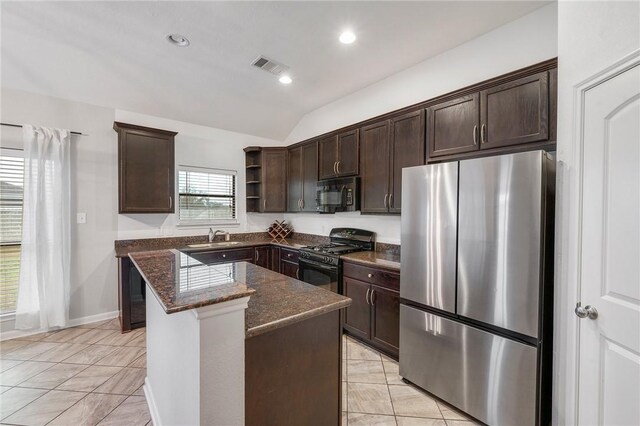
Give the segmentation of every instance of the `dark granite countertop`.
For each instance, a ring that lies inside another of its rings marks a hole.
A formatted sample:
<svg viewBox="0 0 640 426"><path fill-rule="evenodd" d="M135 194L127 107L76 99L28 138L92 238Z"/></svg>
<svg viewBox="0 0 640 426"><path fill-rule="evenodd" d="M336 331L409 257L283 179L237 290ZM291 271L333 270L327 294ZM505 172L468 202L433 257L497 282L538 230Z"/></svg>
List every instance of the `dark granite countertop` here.
<svg viewBox="0 0 640 426"><path fill-rule="evenodd" d="M198 248L189 247L189 245L207 243L207 235L180 237L155 238L128 240L119 240L115 241L115 253L117 258L126 257L131 253L161 250L176 249L184 252L222 250L228 250L237 248L250 247L273 244L283 247L298 249L302 247L320 243L324 243L328 241L328 237L317 236L309 234L294 234L293 238L278 242L274 242L265 232L258 233L240 233L231 235L231 240L238 243L231 246L220 245L216 247ZM225 242L218 236L214 242Z"/></svg>
<svg viewBox="0 0 640 426"><path fill-rule="evenodd" d="M362 264L366 266L380 267L397 271L400 272L400 257L398 254L389 252L365 251L361 252L357 252L346 254L341 256L341 259L354 263Z"/></svg>
<svg viewBox="0 0 640 426"><path fill-rule="evenodd" d="M247 338L251 337L339 309L345 308L351 304L351 299L255 265L245 262L226 263L206 265L188 255L175 250L151 251L153 252L132 253L130 257L167 313L172 313L209 305L247 296L250 296L245 321Z"/></svg>
<svg viewBox="0 0 640 426"><path fill-rule="evenodd" d="M251 289L243 282L235 281L223 272L219 265L209 265L203 264L190 256L175 250L159 250L131 254L130 258L141 274L146 283L148 283L157 299L167 314L173 313L223 302L252 295L256 291Z"/></svg>

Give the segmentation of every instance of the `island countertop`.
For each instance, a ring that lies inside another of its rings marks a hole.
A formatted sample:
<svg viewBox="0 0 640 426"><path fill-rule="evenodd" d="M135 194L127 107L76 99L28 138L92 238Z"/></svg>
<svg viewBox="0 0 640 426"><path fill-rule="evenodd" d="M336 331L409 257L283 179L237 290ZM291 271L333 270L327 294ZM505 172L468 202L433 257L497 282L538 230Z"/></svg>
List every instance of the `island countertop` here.
<svg viewBox="0 0 640 426"><path fill-rule="evenodd" d="M339 309L345 308L351 304L351 299L255 265L245 262L213 264L204 264L184 253L174 250L160 250L150 252L132 253L128 254L167 314L183 311L239 298L250 296L248 307L245 312L246 338L251 337Z"/></svg>

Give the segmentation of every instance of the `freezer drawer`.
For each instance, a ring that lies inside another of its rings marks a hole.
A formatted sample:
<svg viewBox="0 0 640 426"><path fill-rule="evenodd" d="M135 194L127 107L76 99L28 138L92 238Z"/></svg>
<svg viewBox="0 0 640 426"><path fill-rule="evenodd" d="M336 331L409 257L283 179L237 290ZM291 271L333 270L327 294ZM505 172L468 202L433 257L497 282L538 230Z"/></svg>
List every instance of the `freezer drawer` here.
<svg viewBox="0 0 640 426"><path fill-rule="evenodd" d="M456 236L457 206L458 162L440 164L407 168L403 168L401 234L402 250L400 284L401 297L420 304L455 313L456 281Z"/></svg>
<svg viewBox="0 0 640 426"><path fill-rule="evenodd" d="M489 425L534 425L536 408L536 348L476 329L405 305L401 305L400 316L400 375L412 382Z"/></svg>
<svg viewBox="0 0 640 426"><path fill-rule="evenodd" d="M539 337L538 323L541 274L541 234L543 214L543 176L547 154L541 151L530 152L468 160L460 162L458 270L458 287L457 314L529 336Z"/></svg>

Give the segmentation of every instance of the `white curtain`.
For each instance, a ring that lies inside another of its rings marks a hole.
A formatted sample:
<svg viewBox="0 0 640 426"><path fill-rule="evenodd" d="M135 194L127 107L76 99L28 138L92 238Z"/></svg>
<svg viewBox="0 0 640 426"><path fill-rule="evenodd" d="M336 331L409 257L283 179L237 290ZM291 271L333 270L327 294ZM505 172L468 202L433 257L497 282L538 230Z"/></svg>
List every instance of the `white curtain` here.
<svg viewBox="0 0 640 426"><path fill-rule="evenodd" d="M70 131L25 125L23 129L24 155L24 191L21 263L15 326L19 329L47 329L51 327L65 326L68 320L70 284L69 280L70 260Z"/></svg>

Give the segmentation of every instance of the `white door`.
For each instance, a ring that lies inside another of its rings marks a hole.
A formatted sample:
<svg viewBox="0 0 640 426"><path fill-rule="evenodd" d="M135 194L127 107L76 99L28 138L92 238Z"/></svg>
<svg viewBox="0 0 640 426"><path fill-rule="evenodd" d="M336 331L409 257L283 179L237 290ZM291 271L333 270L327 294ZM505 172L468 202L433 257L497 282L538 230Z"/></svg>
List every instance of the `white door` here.
<svg viewBox="0 0 640 426"><path fill-rule="evenodd" d="M630 67L586 91L583 100L583 156L581 276L580 299L583 308L588 304L597 310L597 318L584 318L579 321L578 425L640 425L640 130L640 64Z"/></svg>

